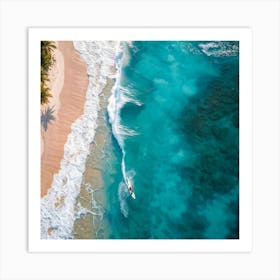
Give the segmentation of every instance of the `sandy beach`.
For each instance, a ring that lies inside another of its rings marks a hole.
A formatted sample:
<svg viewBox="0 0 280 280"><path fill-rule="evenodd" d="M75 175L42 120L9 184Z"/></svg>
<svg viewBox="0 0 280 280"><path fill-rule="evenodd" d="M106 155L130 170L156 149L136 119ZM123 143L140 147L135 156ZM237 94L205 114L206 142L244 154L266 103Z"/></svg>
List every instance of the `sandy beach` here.
<svg viewBox="0 0 280 280"><path fill-rule="evenodd" d="M109 235L107 223L103 218L106 202L105 184L102 175L103 161L107 146L111 139L107 119L107 111L108 99L115 81L116 68L114 67L116 43L88 41L63 42L58 41L55 56L55 64L49 73L51 93L55 96L47 106L58 108L54 115L56 119L49 124L47 131L43 131L46 126L42 126L43 151L41 157L42 164L41 179L41 239L82 239L103 238Z"/></svg>
<svg viewBox="0 0 280 280"><path fill-rule="evenodd" d="M64 149L68 134L70 133L72 123L83 114L85 100L88 83L88 77L86 65L84 61L75 49L71 41L61 41L56 42L57 48L54 53L55 57L55 64L50 71L49 75L51 92L53 96L50 100L49 104L42 106L41 109L43 111L48 107L52 108L54 105L54 114L55 120L49 123L47 130L41 129L41 197L46 195L52 183L53 175L59 171L60 167L60 163L63 157Z"/></svg>

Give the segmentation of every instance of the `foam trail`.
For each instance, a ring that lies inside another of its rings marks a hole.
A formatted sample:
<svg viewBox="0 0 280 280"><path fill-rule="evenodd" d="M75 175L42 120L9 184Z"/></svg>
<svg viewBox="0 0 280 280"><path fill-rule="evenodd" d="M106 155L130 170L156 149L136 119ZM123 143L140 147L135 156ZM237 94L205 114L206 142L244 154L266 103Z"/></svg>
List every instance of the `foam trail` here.
<svg viewBox="0 0 280 280"><path fill-rule="evenodd" d="M129 210L127 202L127 199L130 195L127 188L126 184L122 181L123 182L120 182L118 190L118 196L120 204L120 208L121 212L126 219L128 216Z"/></svg>
<svg viewBox="0 0 280 280"><path fill-rule="evenodd" d="M107 78L114 78L116 70L114 66L116 53L118 46L118 42L114 41L76 41L73 45L86 62L89 81L83 115L73 123L64 148L64 156L61 162L60 169L58 173L54 175L53 181L47 195L41 199L41 239L69 239L73 238L73 231L74 221L81 209L76 203L77 196L79 195L87 157L89 153L89 149L90 143L94 140L96 123L99 107L99 96L106 84Z"/></svg>

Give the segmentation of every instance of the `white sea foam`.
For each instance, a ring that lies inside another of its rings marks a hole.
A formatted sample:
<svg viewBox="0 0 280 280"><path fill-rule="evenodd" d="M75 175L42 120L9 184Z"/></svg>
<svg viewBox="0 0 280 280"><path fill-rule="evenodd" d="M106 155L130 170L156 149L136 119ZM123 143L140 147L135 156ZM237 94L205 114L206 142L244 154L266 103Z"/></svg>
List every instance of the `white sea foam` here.
<svg viewBox="0 0 280 280"><path fill-rule="evenodd" d="M120 85L121 79L121 69L123 66L123 61L128 59L128 53L125 51L126 47L131 47L133 43L129 42L123 42L119 44L115 63L117 71L116 77L116 81L114 86L112 89L112 93L109 99L107 110L108 110L109 120L112 126L112 130L115 137L123 153L124 153L124 143L123 141L125 136L133 136L138 133L133 130L128 128L121 124L120 112L126 103L132 103L138 106L142 106L142 103L133 97L133 91L128 87L124 87Z"/></svg>
<svg viewBox="0 0 280 280"><path fill-rule="evenodd" d="M99 188L94 188L88 183L84 184L83 185L83 186L86 190L89 195L90 195L91 199L91 209L87 208L81 206L80 209L81 213L84 214L90 213L91 215L95 216L99 216L102 221L103 217L103 216L105 212L105 211L102 205L98 203L96 199L95 198L95 192L97 192L101 189ZM78 213L77 218L81 217L80 216Z"/></svg>
<svg viewBox="0 0 280 280"><path fill-rule="evenodd" d="M114 78L116 73L115 64L116 51L119 44L117 41L80 41L74 42L74 46L84 59L87 65L87 70L89 77L89 81L83 115L73 123L64 148L64 156L61 162L60 169L58 173L54 175L53 181L51 187L48 192L41 200L41 239L69 239L73 238L73 229L75 218L83 213L84 209L80 207L76 203L77 196L79 195L87 157L89 153L89 149L90 143L94 140L96 123L99 107L99 95L106 84L106 77Z"/></svg>
<svg viewBox="0 0 280 280"><path fill-rule="evenodd" d="M202 52L208 56L220 57L221 56L237 56L239 52L239 45L231 42L215 41L216 42L211 42L203 43L199 44L199 48L200 47Z"/></svg>
<svg viewBox="0 0 280 280"><path fill-rule="evenodd" d="M121 182L120 182L118 190L118 196L120 204L120 208L121 212L125 218L127 218L129 213L129 209L128 207L127 200L130 195L126 185L123 181Z"/></svg>

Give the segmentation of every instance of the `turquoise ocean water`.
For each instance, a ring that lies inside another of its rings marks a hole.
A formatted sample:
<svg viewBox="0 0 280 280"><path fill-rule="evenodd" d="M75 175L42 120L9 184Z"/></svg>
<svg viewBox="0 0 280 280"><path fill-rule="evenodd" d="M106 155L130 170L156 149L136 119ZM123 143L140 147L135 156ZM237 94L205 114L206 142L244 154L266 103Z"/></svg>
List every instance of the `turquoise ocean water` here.
<svg viewBox="0 0 280 280"><path fill-rule="evenodd" d="M239 46L238 42L138 41L130 43L122 42L122 51L116 59L120 73L112 93L107 119L108 128L111 132L111 144L106 147L106 160L102 163L103 177L106 195L104 218L108 226L107 236L103 238L122 239L209 239L239 238ZM125 175L133 182L136 199L131 198L124 180Z"/></svg>

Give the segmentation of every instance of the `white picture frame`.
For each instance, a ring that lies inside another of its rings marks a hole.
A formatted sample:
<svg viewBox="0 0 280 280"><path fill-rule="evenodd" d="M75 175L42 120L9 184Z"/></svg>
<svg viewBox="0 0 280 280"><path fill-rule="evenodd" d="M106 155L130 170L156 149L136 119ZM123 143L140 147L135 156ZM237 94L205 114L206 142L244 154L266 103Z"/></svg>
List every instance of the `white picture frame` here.
<svg viewBox="0 0 280 280"><path fill-rule="evenodd" d="M252 141L252 115L251 110L252 106L251 73L252 69L251 56L252 51L251 42L251 30L247 28L167 28L144 28L138 27L136 28L33 28L28 29L29 45L29 147L29 178L33 178L29 183L29 252L36 252L250 252L252 243L251 224L252 176L247 175L252 173L252 150L250 149ZM238 239L208 239L140 240L100 240L96 239L86 240L42 240L40 234L40 187L40 157L41 151L40 146L41 142L40 133L40 97L37 93L40 77L34 70L40 68L40 42L46 38L51 38L55 41L73 41L94 40L98 41L115 40L133 41L142 40L206 41L239 41L239 120L240 125L239 146L239 190L239 223L240 233Z"/></svg>

